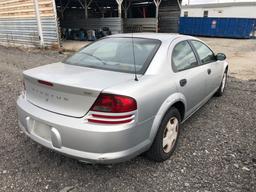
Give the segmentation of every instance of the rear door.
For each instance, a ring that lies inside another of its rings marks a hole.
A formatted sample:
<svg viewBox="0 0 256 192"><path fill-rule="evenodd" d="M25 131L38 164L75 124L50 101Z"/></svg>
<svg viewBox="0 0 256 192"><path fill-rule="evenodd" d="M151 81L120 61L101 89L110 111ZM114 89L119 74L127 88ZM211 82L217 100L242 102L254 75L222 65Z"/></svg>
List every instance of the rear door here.
<svg viewBox="0 0 256 192"><path fill-rule="evenodd" d="M182 93L185 97L187 102L187 110L186 108L187 114L192 112L199 106L206 96L206 90L205 92L206 82L205 84L206 77L205 70L205 66L201 66L198 61L197 57L188 41L183 41L177 42L173 49L172 54L172 67L174 72L177 87L178 91Z"/></svg>
<svg viewBox="0 0 256 192"><path fill-rule="evenodd" d="M191 40L190 42L195 51L198 56L200 65L205 66L205 72L203 73L207 74L206 83L206 90L207 96L209 96L213 94L220 85L222 77L222 66L216 59L214 52L206 45L202 42L195 40Z"/></svg>

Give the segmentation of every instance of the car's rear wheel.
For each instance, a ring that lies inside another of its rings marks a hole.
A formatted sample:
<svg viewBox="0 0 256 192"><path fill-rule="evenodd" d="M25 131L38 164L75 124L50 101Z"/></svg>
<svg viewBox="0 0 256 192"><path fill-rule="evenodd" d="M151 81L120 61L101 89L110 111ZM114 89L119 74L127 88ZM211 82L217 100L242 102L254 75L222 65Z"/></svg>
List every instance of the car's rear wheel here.
<svg viewBox="0 0 256 192"><path fill-rule="evenodd" d="M226 86L227 80L227 70L226 70L223 75L222 81L220 86L216 93L216 96L222 96L224 92Z"/></svg>
<svg viewBox="0 0 256 192"><path fill-rule="evenodd" d="M179 111L175 108L173 107L167 112L162 121L154 141L151 147L147 153L146 154L148 158L155 161L160 162L164 161L170 158L175 149L179 135L181 117Z"/></svg>

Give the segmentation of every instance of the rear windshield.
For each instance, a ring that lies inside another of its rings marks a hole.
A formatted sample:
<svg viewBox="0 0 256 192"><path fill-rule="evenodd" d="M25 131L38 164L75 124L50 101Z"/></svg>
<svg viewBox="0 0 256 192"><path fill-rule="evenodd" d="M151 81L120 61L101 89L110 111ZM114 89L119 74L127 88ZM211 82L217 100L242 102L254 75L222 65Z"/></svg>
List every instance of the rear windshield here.
<svg viewBox="0 0 256 192"><path fill-rule="evenodd" d="M146 70L151 61L159 47L161 43L159 40L138 38L111 38L105 38L101 40L95 42L83 48L78 52L73 55L64 61L64 63L75 65L100 69L115 71L130 73L134 73L136 65L136 73L143 74Z"/></svg>

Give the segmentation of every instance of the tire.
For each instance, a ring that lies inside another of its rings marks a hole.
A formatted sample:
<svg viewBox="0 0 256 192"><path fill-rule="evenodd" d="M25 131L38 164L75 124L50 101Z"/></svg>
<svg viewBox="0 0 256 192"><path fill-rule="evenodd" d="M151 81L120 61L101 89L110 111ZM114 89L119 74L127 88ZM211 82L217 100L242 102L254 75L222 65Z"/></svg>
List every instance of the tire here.
<svg viewBox="0 0 256 192"><path fill-rule="evenodd" d="M176 108L172 107L165 115L161 123L156 136L153 143L151 147L146 153L147 158L154 161L158 162L162 162L170 158L176 147L179 136L180 128L181 116L179 112ZM165 140L166 145L164 147L164 138Z"/></svg>
<svg viewBox="0 0 256 192"><path fill-rule="evenodd" d="M220 86L215 95L218 97L222 96L225 90L226 85L227 81L227 70L226 70L223 75L222 80Z"/></svg>

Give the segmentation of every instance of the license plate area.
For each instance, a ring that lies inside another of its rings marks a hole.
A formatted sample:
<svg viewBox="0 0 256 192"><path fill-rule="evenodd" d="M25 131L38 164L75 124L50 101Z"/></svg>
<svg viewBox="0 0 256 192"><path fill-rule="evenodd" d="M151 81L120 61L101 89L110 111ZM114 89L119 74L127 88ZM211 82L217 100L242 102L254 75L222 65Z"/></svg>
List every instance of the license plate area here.
<svg viewBox="0 0 256 192"><path fill-rule="evenodd" d="M38 121L34 119L30 118L29 121L28 126L31 131L32 134L44 139L48 141L51 141L51 126L48 125L44 123Z"/></svg>

